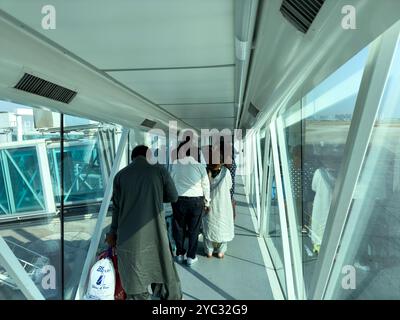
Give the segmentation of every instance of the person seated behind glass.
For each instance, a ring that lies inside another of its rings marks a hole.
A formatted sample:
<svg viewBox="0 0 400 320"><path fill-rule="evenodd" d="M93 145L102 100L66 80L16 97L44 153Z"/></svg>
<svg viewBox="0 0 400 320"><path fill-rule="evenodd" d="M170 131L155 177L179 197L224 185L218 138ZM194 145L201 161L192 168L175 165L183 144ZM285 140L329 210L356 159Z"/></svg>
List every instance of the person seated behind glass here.
<svg viewBox="0 0 400 320"><path fill-rule="evenodd" d="M217 253L219 258L223 258L227 248L227 243L234 238L234 215L231 200L230 191L232 187L232 178L229 170L221 163L217 164L209 164L207 168L210 180L210 193L211 200L209 212L203 216L203 225L204 247L205 253L210 259L214 252Z"/></svg>

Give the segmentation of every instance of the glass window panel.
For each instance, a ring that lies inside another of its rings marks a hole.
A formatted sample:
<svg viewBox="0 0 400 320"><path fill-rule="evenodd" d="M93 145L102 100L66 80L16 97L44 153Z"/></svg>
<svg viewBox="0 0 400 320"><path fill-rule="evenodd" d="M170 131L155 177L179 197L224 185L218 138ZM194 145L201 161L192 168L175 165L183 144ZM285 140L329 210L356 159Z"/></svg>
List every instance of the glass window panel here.
<svg viewBox="0 0 400 320"><path fill-rule="evenodd" d="M64 214L65 218L64 229L64 237L65 299L74 299L79 282L84 263L86 259L91 239L94 233L100 206L104 196L105 187L108 181L118 146L121 128L110 124L104 124L85 119L64 115L64 153L63 157L64 165ZM54 181L61 173L60 156L60 149L49 147L52 156L53 162L52 176ZM97 253L104 250L106 246L104 242L105 236L111 222L111 207L110 207L103 226L101 239Z"/></svg>
<svg viewBox="0 0 400 320"><path fill-rule="evenodd" d="M101 201L103 195L104 183L104 177L102 172L100 155L99 154L99 145L97 139L84 138L77 141L67 142L64 143L64 163L66 174L64 177L65 189L65 196L64 200L65 204L78 204L84 202L86 203L90 201L95 202ZM52 180L55 186L56 193L55 195L58 205L61 199L60 183L61 168L60 147L51 144L48 149L49 159L51 159L50 170L52 176Z"/></svg>
<svg viewBox="0 0 400 320"><path fill-rule="evenodd" d="M8 102L0 101L0 234L22 266L46 299L61 299L62 294L61 263L61 225L60 216L54 212L47 212L50 207L55 208L53 199L46 199L44 189L50 191L53 183L45 180L43 173L47 166L46 151L43 155L40 151L45 146L43 140L47 143L51 140L59 146L60 140L59 124L60 114ZM25 299L24 295L16 286L16 282L4 268L0 266L0 299L15 300ZM48 287L42 285L42 279L45 274L49 275ZM30 216L30 220L24 219L28 213L36 213L41 215ZM53 201L49 204L45 201Z"/></svg>
<svg viewBox="0 0 400 320"><path fill-rule="evenodd" d="M343 274L331 280L331 285L335 287L332 299L400 299L400 182L400 90L400 42L398 41L388 80L368 148L349 214L344 235L340 247L340 254L344 256L343 265L334 266L341 271L344 266L354 266L355 276L355 288L348 290L344 289L342 285Z"/></svg>
<svg viewBox="0 0 400 320"><path fill-rule="evenodd" d="M368 47L366 47L305 96L302 100L289 108L280 112L284 127L287 157L292 194L287 196L291 196L294 204L297 224L297 231L302 240L302 256L304 279L307 294L310 293L311 278L315 275L314 270L323 238L336 179L344 156L344 149L362 77L368 54ZM284 185L286 192L288 187Z"/></svg>

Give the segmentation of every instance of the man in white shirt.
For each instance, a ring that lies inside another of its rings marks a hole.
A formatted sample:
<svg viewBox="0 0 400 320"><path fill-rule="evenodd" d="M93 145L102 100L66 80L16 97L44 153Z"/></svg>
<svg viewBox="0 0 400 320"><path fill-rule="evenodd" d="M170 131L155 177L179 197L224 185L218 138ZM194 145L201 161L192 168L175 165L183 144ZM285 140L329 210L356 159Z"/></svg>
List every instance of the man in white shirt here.
<svg viewBox="0 0 400 320"><path fill-rule="evenodd" d="M181 149L187 142L183 142L178 148L178 160L174 161L172 166L171 175L178 192L178 201L172 204L173 212L173 235L176 246L176 254L178 262L183 262L185 253L187 257L187 264L190 266L197 261L196 253L198 244L198 237L202 220L203 211L208 211L210 202L210 184L205 165L196 160L200 156L196 155L194 158L190 153L190 150L194 151L193 147L182 155ZM186 229L188 229L189 243L187 253L184 247Z"/></svg>

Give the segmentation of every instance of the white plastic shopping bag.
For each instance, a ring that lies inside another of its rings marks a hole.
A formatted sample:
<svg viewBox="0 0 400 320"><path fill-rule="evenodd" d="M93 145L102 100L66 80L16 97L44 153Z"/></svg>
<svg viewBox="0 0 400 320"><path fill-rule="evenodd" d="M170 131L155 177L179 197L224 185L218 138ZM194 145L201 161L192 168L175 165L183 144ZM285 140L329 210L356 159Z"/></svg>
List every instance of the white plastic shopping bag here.
<svg viewBox="0 0 400 320"><path fill-rule="evenodd" d="M114 267L112 261L108 258L104 258L99 260L95 263L91 269L87 292L86 299L91 300L114 300L115 286L115 279L116 279Z"/></svg>

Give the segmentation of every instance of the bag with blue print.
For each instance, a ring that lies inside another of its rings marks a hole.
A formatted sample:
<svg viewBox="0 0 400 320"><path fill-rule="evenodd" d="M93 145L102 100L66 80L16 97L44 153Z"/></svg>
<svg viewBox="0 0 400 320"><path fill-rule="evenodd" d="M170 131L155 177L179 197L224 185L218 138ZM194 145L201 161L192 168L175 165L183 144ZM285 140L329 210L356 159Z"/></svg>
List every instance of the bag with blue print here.
<svg viewBox="0 0 400 320"><path fill-rule="evenodd" d="M114 267L113 262L108 256L104 256L106 257L101 258L95 263L91 269L90 274L86 299L91 300L114 300L114 296L116 283L116 276Z"/></svg>

